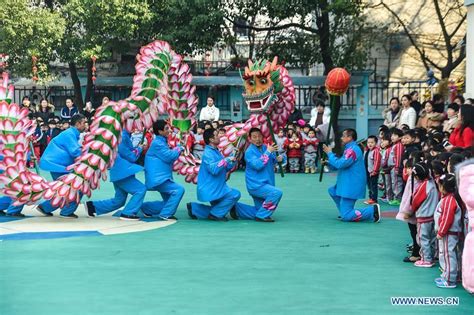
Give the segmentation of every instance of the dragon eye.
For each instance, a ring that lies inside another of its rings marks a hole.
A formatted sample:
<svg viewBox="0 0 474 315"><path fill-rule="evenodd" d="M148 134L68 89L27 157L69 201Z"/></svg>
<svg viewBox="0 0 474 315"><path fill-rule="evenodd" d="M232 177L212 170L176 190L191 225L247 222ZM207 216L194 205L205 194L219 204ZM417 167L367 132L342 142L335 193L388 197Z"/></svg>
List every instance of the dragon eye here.
<svg viewBox="0 0 474 315"><path fill-rule="evenodd" d="M267 79L266 78L262 78L261 80L260 78L260 83L262 84L266 84L267 83Z"/></svg>
<svg viewBox="0 0 474 315"><path fill-rule="evenodd" d="M255 85L255 83L254 79L251 79L247 81L251 86Z"/></svg>

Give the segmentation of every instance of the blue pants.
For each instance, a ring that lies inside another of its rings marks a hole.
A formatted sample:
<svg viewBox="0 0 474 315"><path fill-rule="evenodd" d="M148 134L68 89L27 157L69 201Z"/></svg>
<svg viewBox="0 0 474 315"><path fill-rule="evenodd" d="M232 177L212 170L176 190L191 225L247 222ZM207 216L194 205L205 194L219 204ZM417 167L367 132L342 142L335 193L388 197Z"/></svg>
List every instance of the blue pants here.
<svg viewBox="0 0 474 315"><path fill-rule="evenodd" d="M230 210L233 206L240 205L237 201L241 198L241 193L235 189L231 189L227 194L216 200L211 201L210 206L195 202L191 203L192 213L199 219L207 219L210 213L211 214L216 217L221 218L225 216Z"/></svg>
<svg viewBox="0 0 474 315"><path fill-rule="evenodd" d="M75 202L71 202L68 204L63 208L61 210L60 214L63 215L69 215L73 213L77 210L78 205L79 204L74 201ZM49 213L50 213L58 209L58 207L56 207L52 206L51 202L49 200L40 204L40 205L44 212ZM53 179L54 180L68 173L63 173L51 172L51 175ZM80 192L80 198L82 198L82 192Z"/></svg>
<svg viewBox="0 0 474 315"><path fill-rule="evenodd" d="M113 183L115 190L115 197L111 199L93 202L97 215L100 215L108 213L118 209L125 205L129 193L132 197L122 211L122 214L130 216L136 215L139 211L146 193L146 186L138 180L133 175L131 176Z"/></svg>
<svg viewBox="0 0 474 315"><path fill-rule="evenodd" d="M239 203L236 204L236 208L237 214L241 219L253 219L257 218L264 219L268 217L272 216L278 205L278 204L282 197L282 191L275 187L267 184L255 190L249 190L249 194L250 194L254 201L255 206L251 206Z"/></svg>
<svg viewBox="0 0 474 315"><path fill-rule="evenodd" d="M163 183L149 190L157 191L162 195L163 201L144 202L141 207L142 212L149 215L157 215L163 218L168 218L172 216L176 213L178 206L183 196L185 191L184 187L170 180L168 180Z"/></svg>
<svg viewBox="0 0 474 315"><path fill-rule="evenodd" d="M335 202L340 214L342 221L349 222L355 222L368 220L373 221L374 219L374 207L373 205L363 209L357 210L353 208L357 200L353 199L346 198L336 195L336 186L333 186L328 189L329 194Z"/></svg>
<svg viewBox="0 0 474 315"><path fill-rule="evenodd" d="M5 196L0 198L0 210L6 210L6 213L11 215L12 214L20 213L23 209L24 205L17 206L13 206L12 203L13 203L13 199L7 196Z"/></svg>

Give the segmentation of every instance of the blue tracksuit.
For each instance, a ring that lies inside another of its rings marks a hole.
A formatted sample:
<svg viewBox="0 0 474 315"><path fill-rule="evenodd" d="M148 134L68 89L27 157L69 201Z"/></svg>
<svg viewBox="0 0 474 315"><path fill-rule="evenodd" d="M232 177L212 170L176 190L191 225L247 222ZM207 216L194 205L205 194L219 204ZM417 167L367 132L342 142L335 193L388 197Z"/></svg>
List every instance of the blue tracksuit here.
<svg viewBox="0 0 474 315"><path fill-rule="evenodd" d="M276 162L276 158L275 153L268 152L265 145L258 147L251 144L245 152L246 170L245 170L247 190L254 200L255 207L238 204L236 208L238 216L243 219L253 219L257 218L264 219L271 216L276 209L282 196L282 191L275 187L275 178L274 169Z"/></svg>
<svg viewBox="0 0 474 315"><path fill-rule="evenodd" d="M366 186L366 172L364 163L363 154L356 142L353 141L345 145L343 156L339 158L332 152L328 154L328 163L334 168L338 169L338 173L336 185L328 189L329 193L335 202L343 221L353 221L374 220L374 206L370 206L364 209L355 210L354 206L357 199L365 198Z"/></svg>
<svg viewBox="0 0 474 315"><path fill-rule="evenodd" d="M166 137L157 135L153 141L145 157L145 183L147 190L159 191L164 201L144 202L141 208L143 213L150 215L157 215L162 218L167 218L174 215L181 200L184 194L184 187L174 182L172 172L172 166L175 160L177 160L182 150L180 147L173 149L169 148Z"/></svg>
<svg viewBox="0 0 474 315"><path fill-rule="evenodd" d="M142 148L135 149L133 146L130 133L123 129L122 134L122 140L118 148L118 154L113 167L109 170L110 176L110 180L113 184L115 189L115 197L111 199L93 202L95 209L97 215L105 214L118 209L123 206L126 202L128 194L132 195L130 200L122 211L122 214L130 216L135 215L139 212L143 202L146 193L146 189L145 185L135 178L135 174L143 170L143 168L135 163L141 154Z"/></svg>
<svg viewBox="0 0 474 315"><path fill-rule="evenodd" d="M210 206L195 202L191 203L192 214L201 219L206 219L211 214L216 217L224 217L237 202L240 198L241 194L238 190L230 188L226 183L226 174L235 164L224 158L220 151L212 146L207 145L202 156L202 163L198 174L197 187L197 197L200 202L210 202Z"/></svg>
<svg viewBox="0 0 474 315"><path fill-rule="evenodd" d="M77 157L81 155L81 147L79 143L80 132L77 128L72 127L67 129L51 140L42 156L39 164L40 168L46 171L50 171L51 175L54 180L70 172L65 168L72 164ZM75 202L71 202L61 209L61 215L68 215L74 213L79 205ZM49 213L55 211L58 207L53 207L49 201L46 201L40 204L43 211Z"/></svg>

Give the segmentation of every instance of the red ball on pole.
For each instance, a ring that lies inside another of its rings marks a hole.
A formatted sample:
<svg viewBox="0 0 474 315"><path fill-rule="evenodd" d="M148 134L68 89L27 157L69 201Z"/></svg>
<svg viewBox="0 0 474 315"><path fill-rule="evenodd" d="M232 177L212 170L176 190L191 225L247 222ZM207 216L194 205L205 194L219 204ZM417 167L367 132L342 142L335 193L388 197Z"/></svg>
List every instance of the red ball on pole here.
<svg viewBox="0 0 474 315"><path fill-rule="evenodd" d="M337 96L345 94L349 87L350 79L350 74L343 68L333 68L328 74L326 78L325 85L326 89L330 95L335 95Z"/></svg>

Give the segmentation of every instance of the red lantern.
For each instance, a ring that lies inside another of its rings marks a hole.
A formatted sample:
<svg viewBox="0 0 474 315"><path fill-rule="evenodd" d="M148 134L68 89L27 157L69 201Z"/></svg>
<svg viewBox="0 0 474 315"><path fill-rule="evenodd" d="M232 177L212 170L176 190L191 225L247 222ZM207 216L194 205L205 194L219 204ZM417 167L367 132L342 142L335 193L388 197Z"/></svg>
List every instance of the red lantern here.
<svg viewBox="0 0 474 315"><path fill-rule="evenodd" d="M350 74L343 68L333 68L328 74L325 82L325 86L329 94L332 95L339 96L345 94L349 87L350 78Z"/></svg>
<svg viewBox="0 0 474 315"><path fill-rule="evenodd" d="M92 78L91 78L93 82L93 84L95 84L96 78L96 63L97 57L93 55L91 57L92 63L91 70L92 74Z"/></svg>
<svg viewBox="0 0 474 315"><path fill-rule="evenodd" d="M32 79L35 83L36 82L38 81L38 77L37 75L38 69L36 65L38 59L34 54L32 57L32 75L33 73Z"/></svg>

